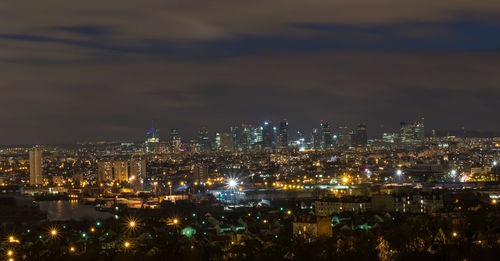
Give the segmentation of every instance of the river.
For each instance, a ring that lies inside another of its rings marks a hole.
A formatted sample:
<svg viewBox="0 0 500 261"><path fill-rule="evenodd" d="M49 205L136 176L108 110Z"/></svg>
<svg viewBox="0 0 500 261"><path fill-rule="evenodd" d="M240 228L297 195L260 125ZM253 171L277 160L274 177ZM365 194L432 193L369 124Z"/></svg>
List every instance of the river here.
<svg viewBox="0 0 500 261"><path fill-rule="evenodd" d="M39 206L41 211L47 212L47 219L50 221L62 221L75 220L80 221L86 219L106 219L114 216L110 213L97 211L93 206L79 203L79 201L75 200L60 200L56 201L38 201Z"/></svg>

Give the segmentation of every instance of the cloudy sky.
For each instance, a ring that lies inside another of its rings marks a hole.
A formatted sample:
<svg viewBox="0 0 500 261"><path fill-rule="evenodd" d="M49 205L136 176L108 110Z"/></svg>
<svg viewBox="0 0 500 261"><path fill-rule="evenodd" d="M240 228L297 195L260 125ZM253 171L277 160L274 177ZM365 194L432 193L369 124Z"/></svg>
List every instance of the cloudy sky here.
<svg viewBox="0 0 500 261"><path fill-rule="evenodd" d="M170 128L179 128L183 137L190 137L204 125L213 132L243 122L258 124L264 120L289 119L291 131L301 129L307 133L323 119L329 120L333 125L367 123L371 135L394 130L400 121L414 119L420 114L425 114L427 129L453 129L500 130L500 0L425 0L419 1L397 0L180 0L34 1L2 0L0 7L0 144L61 143L102 140L142 140L153 119L157 122L164 138Z"/></svg>

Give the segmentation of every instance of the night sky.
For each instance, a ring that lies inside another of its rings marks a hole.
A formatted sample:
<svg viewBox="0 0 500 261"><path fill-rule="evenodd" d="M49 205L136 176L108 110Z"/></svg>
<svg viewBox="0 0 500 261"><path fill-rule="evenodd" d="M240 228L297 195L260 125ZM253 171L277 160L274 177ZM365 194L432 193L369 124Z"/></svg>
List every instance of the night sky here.
<svg viewBox="0 0 500 261"><path fill-rule="evenodd" d="M104 140L142 140L153 119L157 122L163 138L167 137L169 128L179 128L182 137L191 137L204 125L211 131L224 130L229 126L244 122L259 124L268 118L274 122L287 117L291 132L301 128L308 135L321 119L329 120L335 129L340 123L352 126L362 122L367 124L370 136L395 130L401 120L415 120L420 113L425 115L427 129L470 129L500 132L500 0L426 0L422 1L390 0L183 0L32 1L2 0L0 7L0 144L64 143Z"/></svg>

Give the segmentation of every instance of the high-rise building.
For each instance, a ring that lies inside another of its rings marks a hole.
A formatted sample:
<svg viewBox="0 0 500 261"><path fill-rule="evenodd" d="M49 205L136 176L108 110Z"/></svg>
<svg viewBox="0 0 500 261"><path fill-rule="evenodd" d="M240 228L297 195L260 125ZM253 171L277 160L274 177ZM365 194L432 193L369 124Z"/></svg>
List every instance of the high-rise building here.
<svg viewBox="0 0 500 261"><path fill-rule="evenodd" d="M253 137L252 133L254 128L251 127L253 126L246 124L242 124L241 127L241 133L239 141L240 148L243 150L247 150L251 148L251 146L253 143Z"/></svg>
<svg viewBox="0 0 500 261"><path fill-rule="evenodd" d="M304 132L303 132L299 130L298 132L297 130L297 135L298 137L297 142L297 146L299 150L300 151L304 151L306 148L305 137Z"/></svg>
<svg viewBox="0 0 500 261"><path fill-rule="evenodd" d="M273 149L274 147L273 145L275 141L274 137L275 137L274 133L274 129L272 123L269 121L265 121L263 126L262 133L263 148L266 149Z"/></svg>
<svg viewBox="0 0 500 261"><path fill-rule="evenodd" d="M147 136L145 143L147 152L151 152L155 150L159 147L160 137L159 139L159 134L160 130L156 128L155 129L154 122L153 120L151 130L146 134Z"/></svg>
<svg viewBox="0 0 500 261"><path fill-rule="evenodd" d="M113 164L113 179L118 182L125 182L129 181L129 170L128 161L114 161Z"/></svg>
<svg viewBox="0 0 500 261"><path fill-rule="evenodd" d="M216 139L215 137L216 144L216 148L217 150L228 151L232 151L234 150L233 139L232 133L216 133Z"/></svg>
<svg viewBox="0 0 500 261"><path fill-rule="evenodd" d="M30 185L35 186L39 185L43 185L43 176L42 155L42 151L39 147L35 147L29 151L30 171Z"/></svg>
<svg viewBox="0 0 500 261"><path fill-rule="evenodd" d="M350 146L350 142L349 127L347 126L339 126L338 145L341 147L348 147Z"/></svg>
<svg viewBox="0 0 500 261"><path fill-rule="evenodd" d="M424 118L422 117L420 120L416 121L412 122L414 123L401 122L400 135L400 141L403 143L423 143L425 138Z"/></svg>
<svg viewBox="0 0 500 261"><path fill-rule="evenodd" d="M209 170L208 165L199 163L201 164L195 164L193 167L192 171L194 180L198 182L206 180L208 177L208 172Z"/></svg>
<svg viewBox="0 0 500 261"><path fill-rule="evenodd" d="M208 130L204 128L198 132L198 137L200 145L200 149L203 151L207 151L211 149L211 146L208 131Z"/></svg>
<svg viewBox="0 0 500 261"><path fill-rule="evenodd" d="M356 145L359 146L366 146L368 143L367 127L366 124L360 124L357 126L356 133Z"/></svg>
<svg viewBox="0 0 500 261"><path fill-rule="evenodd" d="M279 126L278 143L278 147L281 148L287 148L288 146L288 122L285 120L283 120L279 122Z"/></svg>
<svg viewBox="0 0 500 261"><path fill-rule="evenodd" d="M100 183L104 183L113 181L113 165L111 161L99 161L97 165L98 165L98 179Z"/></svg>
<svg viewBox="0 0 500 261"><path fill-rule="evenodd" d="M180 150L181 140L178 129L171 129L170 132L170 140L169 140L172 151L174 151L176 152Z"/></svg>
<svg viewBox="0 0 500 261"><path fill-rule="evenodd" d="M263 137L263 127L262 126L258 127L252 128L252 141L251 143L252 147L256 148L257 147L262 147Z"/></svg>
<svg viewBox="0 0 500 261"><path fill-rule="evenodd" d="M231 135L232 133L233 145L233 150L237 150L239 145L239 141L241 134L240 135L240 130L238 126L232 126L234 127L230 127Z"/></svg>
<svg viewBox="0 0 500 261"><path fill-rule="evenodd" d="M314 149L320 149L321 147L320 131L316 128L313 128L311 138L311 148Z"/></svg>
<svg viewBox="0 0 500 261"><path fill-rule="evenodd" d="M330 148L332 144L332 134L329 122L324 120L322 120L320 124L321 136L320 147L323 149Z"/></svg>
<svg viewBox="0 0 500 261"><path fill-rule="evenodd" d="M424 117L420 117L422 118L418 121L414 122L413 129L413 137L416 142L423 143L425 138Z"/></svg>
<svg viewBox="0 0 500 261"><path fill-rule="evenodd" d="M145 180L149 177L147 177L146 168L146 161L143 159L138 159L132 158L130 161L130 175L135 177L138 179Z"/></svg>

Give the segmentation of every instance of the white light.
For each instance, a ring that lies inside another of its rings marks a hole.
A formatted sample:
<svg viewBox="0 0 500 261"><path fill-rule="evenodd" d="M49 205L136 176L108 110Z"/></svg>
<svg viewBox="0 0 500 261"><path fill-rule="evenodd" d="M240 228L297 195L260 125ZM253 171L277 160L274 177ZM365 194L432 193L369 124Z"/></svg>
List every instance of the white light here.
<svg viewBox="0 0 500 261"><path fill-rule="evenodd" d="M402 170L398 169L396 172L397 175L400 176L403 174Z"/></svg>
<svg viewBox="0 0 500 261"><path fill-rule="evenodd" d="M232 188L236 187L237 185L237 184L236 180L231 179L229 182L229 186Z"/></svg>
<svg viewBox="0 0 500 261"><path fill-rule="evenodd" d="M496 166L498 164L497 161L493 161L493 166Z"/></svg>
<svg viewBox="0 0 500 261"><path fill-rule="evenodd" d="M456 170L452 170L451 173L452 176L456 176L457 172Z"/></svg>

